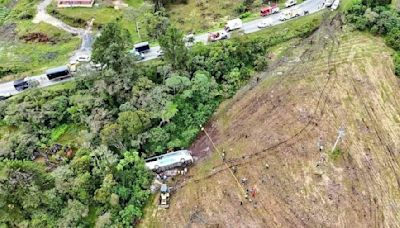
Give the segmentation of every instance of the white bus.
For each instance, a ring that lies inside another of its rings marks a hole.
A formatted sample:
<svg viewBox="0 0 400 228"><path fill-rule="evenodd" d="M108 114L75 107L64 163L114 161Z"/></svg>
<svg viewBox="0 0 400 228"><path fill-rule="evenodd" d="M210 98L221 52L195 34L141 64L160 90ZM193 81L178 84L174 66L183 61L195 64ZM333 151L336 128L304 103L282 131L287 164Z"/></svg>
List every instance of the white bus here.
<svg viewBox="0 0 400 228"><path fill-rule="evenodd" d="M194 160L192 156L190 151L186 150L179 150L181 151L177 151L158 156L150 158L145 160L147 168L153 171L159 172L176 167L180 166L184 166L184 165L193 163Z"/></svg>

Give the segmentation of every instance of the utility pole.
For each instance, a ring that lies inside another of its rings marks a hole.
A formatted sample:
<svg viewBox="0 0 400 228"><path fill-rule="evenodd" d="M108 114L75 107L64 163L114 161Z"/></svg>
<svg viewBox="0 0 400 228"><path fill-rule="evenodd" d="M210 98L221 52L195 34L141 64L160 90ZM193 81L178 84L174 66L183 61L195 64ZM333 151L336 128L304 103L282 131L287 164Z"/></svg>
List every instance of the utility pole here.
<svg viewBox="0 0 400 228"><path fill-rule="evenodd" d="M140 41L141 39L140 33L139 22L136 22L136 28L138 35Z"/></svg>
<svg viewBox="0 0 400 228"><path fill-rule="evenodd" d="M345 135L345 129L342 127L340 127L338 131L338 136L334 145L331 152L333 153L336 148L336 147L339 142Z"/></svg>

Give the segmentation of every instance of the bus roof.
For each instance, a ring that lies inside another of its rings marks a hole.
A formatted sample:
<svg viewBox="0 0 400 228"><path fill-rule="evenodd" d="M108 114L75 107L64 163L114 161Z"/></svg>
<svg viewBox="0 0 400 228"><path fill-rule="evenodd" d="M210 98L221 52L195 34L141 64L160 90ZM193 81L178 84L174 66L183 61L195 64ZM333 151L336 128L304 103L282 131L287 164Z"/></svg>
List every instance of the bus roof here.
<svg viewBox="0 0 400 228"><path fill-rule="evenodd" d="M68 71L70 69L66 66L61 66L59 67L53 68L46 71L46 74L51 74L64 71Z"/></svg>
<svg viewBox="0 0 400 228"><path fill-rule="evenodd" d="M142 43L138 43L134 45L134 48L142 47L143 46L149 46L149 43L147 42L140 42Z"/></svg>

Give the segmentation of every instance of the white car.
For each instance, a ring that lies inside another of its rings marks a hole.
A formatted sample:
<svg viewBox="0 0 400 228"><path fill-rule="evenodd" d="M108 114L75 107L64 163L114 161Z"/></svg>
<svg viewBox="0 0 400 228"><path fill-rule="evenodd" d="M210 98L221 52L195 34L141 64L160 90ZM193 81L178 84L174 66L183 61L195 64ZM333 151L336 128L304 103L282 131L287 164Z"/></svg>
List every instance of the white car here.
<svg viewBox="0 0 400 228"><path fill-rule="evenodd" d="M79 62L90 62L91 59L89 55L82 55L78 57L77 60Z"/></svg>
<svg viewBox="0 0 400 228"><path fill-rule="evenodd" d="M265 28L271 26L272 26L272 20L270 19L265 19L261 21L257 26L259 28Z"/></svg>
<svg viewBox="0 0 400 228"><path fill-rule="evenodd" d="M339 6L340 0L335 0L331 6L332 11L333 10L336 10Z"/></svg>
<svg viewBox="0 0 400 228"><path fill-rule="evenodd" d="M149 169L153 171L159 172L162 171L175 167L180 166L184 166L182 165L193 163L194 160L192 156L191 157L191 152L187 150L179 150L181 151L177 151L169 153L163 155L150 158L145 160L146 162L145 166Z"/></svg>
<svg viewBox="0 0 400 228"><path fill-rule="evenodd" d="M334 2L334 0L326 0L325 3L326 8L327 7L331 7Z"/></svg>
<svg viewBox="0 0 400 228"><path fill-rule="evenodd" d="M293 6L297 4L297 0L287 0L285 3L285 7L287 8Z"/></svg>

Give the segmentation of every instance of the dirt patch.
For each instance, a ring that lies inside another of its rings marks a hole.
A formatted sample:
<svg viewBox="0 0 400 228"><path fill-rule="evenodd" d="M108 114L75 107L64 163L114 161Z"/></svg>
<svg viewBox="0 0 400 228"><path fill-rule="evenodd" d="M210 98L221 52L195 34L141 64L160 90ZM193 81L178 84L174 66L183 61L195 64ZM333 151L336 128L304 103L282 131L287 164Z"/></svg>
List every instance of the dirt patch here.
<svg viewBox="0 0 400 228"><path fill-rule="evenodd" d="M56 40L52 38L49 38L46 34L38 32L39 33L29 33L22 36L19 38L22 40L29 43L50 43L55 44L56 42Z"/></svg>
<svg viewBox="0 0 400 228"><path fill-rule="evenodd" d="M192 155L199 159L202 159L206 157L211 154L214 150L212 140L214 143L218 143L218 130L217 126L214 122L210 122L204 127L204 131L200 133L198 137L194 143L191 146L189 150L192 151ZM208 136L204 133L207 132Z"/></svg>

